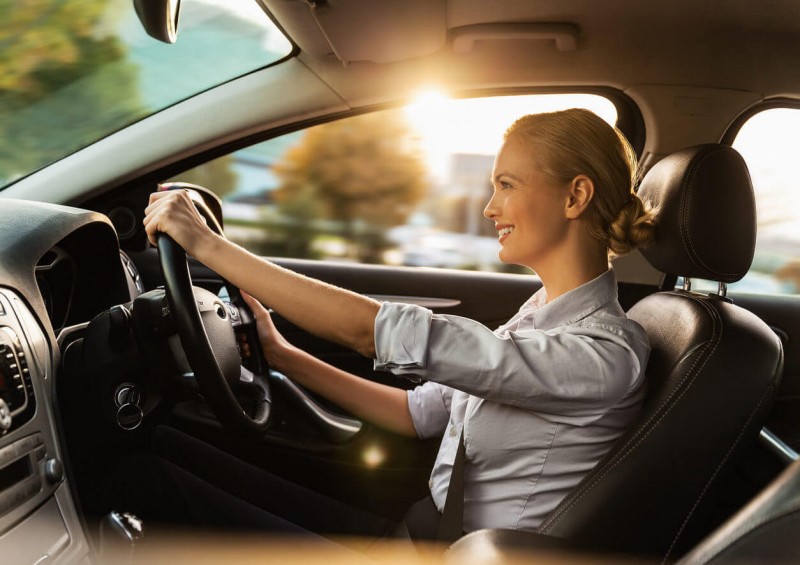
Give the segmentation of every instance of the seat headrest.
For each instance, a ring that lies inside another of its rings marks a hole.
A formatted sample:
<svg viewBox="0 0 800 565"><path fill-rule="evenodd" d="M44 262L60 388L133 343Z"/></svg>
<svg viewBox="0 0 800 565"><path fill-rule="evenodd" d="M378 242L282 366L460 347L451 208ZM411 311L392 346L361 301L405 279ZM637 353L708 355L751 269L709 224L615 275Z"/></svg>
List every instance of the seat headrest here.
<svg viewBox="0 0 800 565"><path fill-rule="evenodd" d="M754 253L756 234L756 217L755 200L749 172L741 155L730 146L718 144L704 144L679 151L662 159L645 175L638 192L640 197L659 207L656 223L656 237L653 246L642 249L642 253L656 269L672 275L701 278L729 283L740 280L750 267Z"/></svg>

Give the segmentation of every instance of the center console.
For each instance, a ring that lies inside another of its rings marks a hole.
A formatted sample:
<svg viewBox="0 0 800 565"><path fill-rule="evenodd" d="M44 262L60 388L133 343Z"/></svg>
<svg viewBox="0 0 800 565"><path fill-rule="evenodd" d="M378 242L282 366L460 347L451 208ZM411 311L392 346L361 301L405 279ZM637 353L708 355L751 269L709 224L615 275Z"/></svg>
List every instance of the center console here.
<svg viewBox="0 0 800 565"><path fill-rule="evenodd" d="M75 563L87 559L89 549L65 477L52 409L53 370L48 339L22 300L11 290L0 288L0 554L4 563Z"/></svg>

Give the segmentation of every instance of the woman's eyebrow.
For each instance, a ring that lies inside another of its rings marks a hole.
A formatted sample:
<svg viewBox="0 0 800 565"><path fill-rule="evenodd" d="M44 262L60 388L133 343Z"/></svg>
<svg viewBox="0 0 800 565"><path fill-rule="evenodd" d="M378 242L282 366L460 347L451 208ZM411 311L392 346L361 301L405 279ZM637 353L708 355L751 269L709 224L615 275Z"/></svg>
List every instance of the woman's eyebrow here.
<svg viewBox="0 0 800 565"><path fill-rule="evenodd" d="M500 178L505 176L510 178L518 182L522 182L522 179L510 173L506 172L501 172L492 177L489 178L490 182L499 182Z"/></svg>

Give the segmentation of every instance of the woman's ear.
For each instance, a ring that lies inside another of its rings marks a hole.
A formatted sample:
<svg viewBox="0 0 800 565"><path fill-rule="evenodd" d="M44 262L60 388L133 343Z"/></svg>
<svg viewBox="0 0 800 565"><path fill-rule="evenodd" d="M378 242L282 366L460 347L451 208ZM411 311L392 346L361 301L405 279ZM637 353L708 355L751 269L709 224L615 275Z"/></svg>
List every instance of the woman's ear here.
<svg viewBox="0 0 800 565"><path fill-rule="evenodd" d="M577 175L571 182L568 188L568 197L565 209L565 214L568 219L578 219L584 214L593 198L595 189L593 181L587 175Z"/></svg>

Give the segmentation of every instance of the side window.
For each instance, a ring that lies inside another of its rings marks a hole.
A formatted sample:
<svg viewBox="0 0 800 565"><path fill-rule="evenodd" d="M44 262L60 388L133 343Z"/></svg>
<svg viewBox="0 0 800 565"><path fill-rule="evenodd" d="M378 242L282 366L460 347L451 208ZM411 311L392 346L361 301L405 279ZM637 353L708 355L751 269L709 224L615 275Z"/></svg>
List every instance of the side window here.
<svg viewBox="0 0 800 565"><path fill-rule="evenodd" d="M800 110L786 108L765 110L755 115L746 122L739 132L733 145L743 156L749 168L754 188L757 207L758 231L755 254L750 272L739 282L728 287L733 291L778 294L800 294L800 192L797 181L797 133L800 129Z"/></svg>
<svg viewBox="0 0 800 565"><path fill-rule="evenodd" d="M589 108L613 125L616 121L616 109L610 101L597 95L537 95L451 100L430 93L409 106L347 118L277 137L235 152L178 175L175 179L202 184L222 197L227 237L259 255L383 264L489 270L515 270L497 261L498 244L494 226L481 214L491 192L490 175L495 154L502 142L502 132L517 118L525 114L576 107Z"/></svg>

